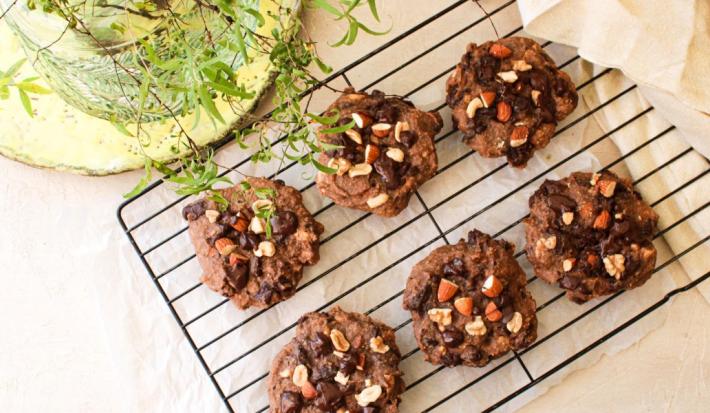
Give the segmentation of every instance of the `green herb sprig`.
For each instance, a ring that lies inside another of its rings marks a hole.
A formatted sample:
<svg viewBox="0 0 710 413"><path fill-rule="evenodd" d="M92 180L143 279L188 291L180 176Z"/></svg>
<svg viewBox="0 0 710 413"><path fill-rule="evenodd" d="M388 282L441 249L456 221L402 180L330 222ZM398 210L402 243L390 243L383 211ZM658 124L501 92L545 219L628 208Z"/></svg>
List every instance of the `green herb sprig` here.
<svg viewBox="0 0 710 413"><path fill-rule="evenodd" d="M25 63L27 59L21 59L4 72L0 70L0 99L7 100L11 95L11 89L15 89L25 110L30 117L34 117L34 113L31 102L30 94L47 94L52 92L36 83L35 82L39 77L31 77L18 80L17 78L22 67Z"/></svg>

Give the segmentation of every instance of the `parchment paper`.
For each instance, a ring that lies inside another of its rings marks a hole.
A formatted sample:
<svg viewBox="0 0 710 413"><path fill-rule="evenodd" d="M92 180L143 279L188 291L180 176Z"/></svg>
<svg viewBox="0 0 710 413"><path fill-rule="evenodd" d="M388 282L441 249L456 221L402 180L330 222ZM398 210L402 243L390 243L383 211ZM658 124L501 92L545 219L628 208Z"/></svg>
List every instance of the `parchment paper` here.
<svg viewBox="0 0 710 413"><path fill-rule="evenodd" d="M544 178L561 178L573 171L599 169L670 126L655 110L637 120L645 127L606 139L604 134L649 106L637 92L627 93L598 114L577 122L591 108L633 85L618 74L604 75L582 90L579 109L558 126L566 129L545 150L538 152L525 170L495 169L504 163L501 159L484 159L468 151L455 134L437 144L441 173L421 188L402 215L389 219L368 216L347 229L348 224L362 218L364 214L332 206L317 216L326 228L320 263L306 271L299 294L250 321L256 310L238 311L204 286L197 286L200 270L193 258L159 280L183 321L196 320L187 327L212 371L225 367L213 377L229 393L247 386L231 403L240 412L253 412L267 404L264 380L248 385L267 371L272 356L293 336L293 329L287 329L302 313L335 303L351 311L373 311L372 316L399 328L397 339L403 355L416 349L407 312L401 309L400 292L413 264L444 243L439 231L447 232L446 241L453 242L475 227L492 234L505 230L500 236L523 246L523 231L520 225L509 226L527 214L527 199ZM220 400L152 285L129 245L123 242L120 251L125 277L119 280L96 279L110 342L115 346L116 364L122 374L131 411L224 411ZM670 290L705 272L708 265L684 267L676 263L663 268L645 286L628 292L592 313L599 300L579 306L564 299L553 300L539 312L539 345L520 356L535 378L664 296ZM435 411L477 411L496 402L530 381L512 353L482 369L460 368L446 369L417 385L403 395L401 412L417 412L454 392L493 369L497 371L444 403ZM490 28L481 25L460 35L407 69L371 86L403 95L456 60L469 41L484 41L494 36ZM378 58L347 75L357 89L479 16L474 5L445 17L438 27L407 40L387 57ZM575 370L592 364L604 354L612 354L634 343L666 319L664 307L505 406L504 410L517 409ZM686 148L669 133L628 157L626 163L613 165L613 171L637 179ZM132 233L144 251L184 227L179 213L183 201ZM144 257L155 273L160 275L191 255L192 248L185 233L181 233ZM124 210L129 227L175 198L167 188L159 188ZM662 226L674 223L679 206L695 209L708 199L700 189L707 186L706 179L690 187L696 195L667 200L658 207ZM637 189L652 203L683 181L681 175L650 175ZM442 104L443 75L409 97L418 105L430 109ZM423 361L420 353L415 353L401 363L408 385L416 381L435 368ZM578 59L566 68L577 85L584 83L602 70ZM535 280L528 286L539 305L552 300L560 290ZM521 20L514 6L496 16L496 24L501 33L519 26ZM301 167L292 167L278 177L301 189L309 184ZM393 7L383 9L405 28L424 18ZM304 191L305 206L315 212L329 203L312 187ZM575 49L554 45L547 49L558 63L574 57ZM82 253L98 260L108 259L110 245L99 245ZM232 146L219 153L220 162L230 164L244 156ZM674 254L664 239L656 239L660 265ZM313 110L322 109L336 94L325 90L315 96ZM249 163L240 169L245 173L268 174L277 170L277 164L256 168ZM545 338L585 311L591 313L561 333ZM683 250L693 243L683 232L672 248ZM442 110L446 132L451 128L449 111ZM532 276L527 260L519 258L522 267ZM209 345L211 340L237 326L241 326ZM484 2L489 10L504 2ZM660 157L645 157L647 149ZM599 142L582 152L583 145ZM688 255L699 257L700 249Z"/></svg>

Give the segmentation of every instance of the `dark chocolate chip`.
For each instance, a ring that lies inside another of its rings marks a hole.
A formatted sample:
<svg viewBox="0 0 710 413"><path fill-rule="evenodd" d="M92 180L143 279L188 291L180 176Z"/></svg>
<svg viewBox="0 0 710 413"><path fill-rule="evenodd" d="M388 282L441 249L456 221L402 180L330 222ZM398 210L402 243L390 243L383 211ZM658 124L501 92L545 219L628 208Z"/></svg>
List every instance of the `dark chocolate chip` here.
<svg viewBox="0 0 710 413"><path fill-rule="evenodd" d="M477 77L479 81L489 81L494 80L496 74L499 70L500 66L500 61L490 55L486 54L479 59L476 66L476 71Z"/></svg>
<svg viewBox="0 0 710 413"><path fill-rule="evenodd" d="M229 282L236 290L240 290L245 287L248 281L249 277L249 269L247 265L243 263L239 263L234 266L227 269L227 278Z"/></svg>
<svg viewBox="0 0 710 413"><path fill-rule="evenodd" d="M463 274L465 271L464 263L462 259L458 257L456 257L444 266L444 275L456 275Z"/></svg>
<svg viewBox="0 0 710 413"><path fill-rule="evenodd" d="M254 296L257 300L266 303L270 303L274 293L274 287L267 283L263 283L257 292Z"/></svg>
<svg viewBox="0 0 710 413"><path fill-rule="evenodd" d="M558 194L553 194L548 197L548 203L551 208L556 211L561 212L568 212L576 210L576 202L570 198L564 195Z"/></svg>
<svg viewBox="0 0 710 413"><path fill-rule="evenodd" d="M384 154L384 151L376 161L375 160L374 167L377 173L382 177L382 181L387 189L395 189L400 186L401 182L400 176L396 172L394 162Z"/></svg>
<svg viewBox="0 0 710 413"><path fill-rule="evenodd" d="M408 131L401 131L400 134L400 142L409 148L413 146L416 142L417 140L417 136L415 132L410 130Z"/></svg>
<svg viewBox="0 0 710 413"><path fill-rule="evenodd" d="M452 330L446 330L442 333L442 337L444 342L447 347L456 347L463 342L464 336L462 332L458 330L450 329Z"/></svg>
<svg viewBox="0 0 710 413"><path fill-rule="evenodd" d="M276 216L271 218L271 224L273 233L281 235L289 235L294 233L298 227L298 219L295 213L288 211L279 211Z"/></svg>
<svg viewBox="0 0 710 413"><path fill-rule="evenodd" d="M204 214L205 208L204 201L201 200L190 204L184 207L182 213L183 218L189 221L192 221L197 219Z"/></svg>
<svg viewBox="0 0 710 413"><path fill-rule="evenodd" d="M344 394L342 393L336 384L325 382L319 382L316 387L318 394L318 396L315 401L316 407L323 411L334 411L342 399Z"/></svg>
<svg viewBox="0 0 710 413"><path fill-rule="evenodd" d="M257 247L260 242L260 237L255 234L247 232L242 232L244 233L240 233L238 241L240 248L248 250L253 250Z"/></svg>
<svg viewBox="0 0 710 413"><path fill-rule="evenodd" d="M408 310L417 310L428 300L431 295L432 289L431 291L431 286L428 284L422 288L416 291L414 295L412 295L410 299L404 302Z"/></svg>
<svg viewBox="0 0 710 413"><path fill-rule="evenodd" d="M343 374L348 375L352 374L356 370L357 364L357 357L350 353L344 353L343 357L339 361L339 367Z"/></svg>
<svg viewBox="0 0 710 413"><path fill-rule="evenodd" d="M301 395L295 392L288 391L284 391L281 395L280 402L280 411L283 413L299 413L303 405Z"/></svg>
<svg viewBox="0 0 710 413"><path fill-rule="evenodd" d="M249 274L253 277L259 277L261 273L260 262L259 258L255 256L251 256L250 258L249 265Z"/></svg>
<svg viewBox="0 0 710 413"><path fill-rule="evenodd" d="M314 368L311 374L311 380L316 382L332 380L336 376L338 369L333 363L326 362L319 365Z"/></svg>
<svg viewBox="0 0 710 413"><path fill-rule="evenodd" d="M308 342L310 348L316 356L322 356L331 352L332 352L331 342L330 339L320 332L317 332L314 338L310 339Z"/></svg>
<svg viewBox="0 0 710 413"><path fill-rule="evenodd" d="M560 279L559 284L562 288L567 289L573 290L574 289L580 284L580 279L572 276L571 275L567 275Z"/></svg>

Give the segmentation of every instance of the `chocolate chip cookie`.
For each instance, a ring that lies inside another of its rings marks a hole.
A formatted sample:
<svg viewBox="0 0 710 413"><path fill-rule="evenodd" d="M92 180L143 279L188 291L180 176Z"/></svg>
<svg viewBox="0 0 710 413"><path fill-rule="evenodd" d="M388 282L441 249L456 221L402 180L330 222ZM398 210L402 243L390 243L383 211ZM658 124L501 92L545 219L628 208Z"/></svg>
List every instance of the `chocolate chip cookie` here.
<svg viewBox="0 0 710 413"><path fill-rule="evenodd" d="M319 172L316 181L321 193L341 206L362 210L388 217L397 215L406 207L413 192L422 184L433 176L437 169L437 159L434 138L444 125L438 113L420 111L409 102L399 97L386 96L377 90L370 94L347 89L328 109L327 115L340 114L338 125L346 125L354 121L356 126L342 133L324 133L333 126L322 126L319 133L319 141L332 145L339 145L338 149L329 150L321 154L319 161L337 172L330 174Z"/></svg>
<svg viewBox="0 0 710 413"><path fill-rule="evenodd" d="M558 181L546 180L529 200L530 216L525 222L527 244L526 252L537 276L547 282L558 285L567 291L566 296L574 302L582 303L597 297L640 286L648 280L652 274L656 259L656 250L652 242L659 217L634 189L629 181L605 170L600 174L577 172L566 178Z"/></svg>
<svg viewBox="0 0 710 413"><path fill-rule="evenodd" d="M273 181L262 178L249 178L232 188L218 191L223 198L222 204L210 199L202 199L183 208L183 217L189 221L189 233L195 248L196 254L203 271L201 281L211 289L229 298L238 308L266 307L288 298L294 294L302 275L304 265L314 265L319 259L319 238L324 229L304 206L300 192L280 181Z"/></svg>
<svg viewBox="0 0 710 413"><path fill-rule="evenodd" d="M489 41L481 45L469 44L466 52L447 83L447 104L452 108L454 123L463 134L465 142L484 157L496 157L505 156L511 165L521 168L525 166L535 150L545 147L553 136L557 122L562 120L575 109L578 99L575 87L567 74L557 69L556 65L539 44L529 38L509 37L493 42Z"/></svg>
<svg viewBox="0 0 710 413"><path fill-rule="evenodd" d="M464 365L480 367L509 352L529 346L537 337L536 303L526 288L526 276L513 256L514 246L506 241L493 239L488 235L475 230L468 233L468 240L460 240L457 244L439 247L412 269L404 293L404 309L411 311L416 340L427 361L448 366Z"/></svg>
<svg viewBox="0 0 710 413"><path fill-rule="evenodd" d="M401 357L395 341L394 329L363 314L346 312L336 307L325 313L306 313L299 321L295 336L274 359L268 380L268 391L272 413L360 412L367 413L396 413L400 395L405 388L398 365Z"/></svg>

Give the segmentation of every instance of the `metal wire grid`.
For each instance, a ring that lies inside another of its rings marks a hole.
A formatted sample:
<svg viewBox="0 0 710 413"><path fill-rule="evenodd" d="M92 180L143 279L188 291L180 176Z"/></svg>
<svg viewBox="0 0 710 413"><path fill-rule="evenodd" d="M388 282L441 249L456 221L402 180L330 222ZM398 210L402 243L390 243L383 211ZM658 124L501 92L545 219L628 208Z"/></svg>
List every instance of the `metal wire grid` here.
<svg viewBox="0 0 710 413"><path fill-rule="evenodd" d="M157 203L148 196L162 184L158 181L136 197L123 203L118 209L118 218L130 241L183 332L228 410L234 411L233 402L246 391L264 385L269 366L259 366L254 377L234 388L219 381L216 376L267 346L278 346L277 340L289 336L296 323L292 323L262 340L253 342L249 349L235 355L226 347L225 338L273 311L275 306L287 306L289 302L250 312L241 320L199 344L188 328L226 306L228 299L222 299L190 317L180 313L178 303L200 288L201 284L195 283L175 294L170 294L161 282L194 259L194 253L183 259L170 259L172 266L157 270L147 257L166 253L169 244L186 232L186 226L182 222L180 229L148 246L140 238L141 230L186 199L182 197L166 202L159 199L156 211L129 224L124 217L126 208L140 200ZM313 306L312 311L324 310L368 285L382 275L442 242L449 243L448 238L481 215L493 210L508 199L530 189L536 181L601 143L617 132L649 115L654 109L650 106L574 152L559 160L465 218L448 227L434 217L450 201L463 197L471 188L487 183L488 179L508 167L506 162L491 168L446 197L428 206L419 190L416 195L420 208L403 222L337 263L299 285L299 292L315 284L351 261L395 236L422 218L428 219L435 230L434 237L349 287L344 289L321 305ZM525 383L511 387L511 391L488 406L487 411L501 407L586 354L661 306L673 296L695 286L710 277L710 271L684 286L669 291L657 301L609 331L603 336L540 374L532 374L522 358L624 293L617 293L595 304L582 307L584 311L541 337L530 347L502 360L463 385L425 401L423 412L445 407L446 403L490 376L517 363L524 373ZM444 16L457 11L471 12L467 0L459 0L328 78L323 83L343 82L350 84L348 75L369 60L436 22ZM367 90L394 76L440 47L485 21L483 17L470 23L364 86L356 85L359 89ZM584 120L628 95L636 87L632 85L558 129L555 136L564 134ZM665 136L674 129L668 126L637 147L605 165L603 169L611 169ZM687 147L636 180L635 185L641 184L694 151ZM657 206L702 180L710 170L707 166L703 171L653 202L652 206ZM659 264L654 272L662 271L710 240L708 235ZM368 218L371 214L361 214L321 240L323 245L328 244ZM656 237L661 237L706 209L710 203L706 201L692 212L662 229ZM437 377L445 368L436 367L407 384L407 392ZM454 69L452 65L409 91L405 96L411 96L444 77ZM204 354L216 347L230 355L225 362L212 367ZM402 293L401 286L394 293L363 312L370 314L396 302ZM438 169L440 175L470 159L473 151L466 151ZM607 68L577 85L579 91L612 72ZM543 299L538 307L538 313L564 297L562 292ZM521 217L494 233L496 237L517 228L525 217ZM507 1L489 12L491 16L511 10L515 1ZM399 334L405 334L411 319L407 319L395 327ZM456 133L451 129L436 138L437 145ZM317 217L334 207L329 202L313 213ZM403 364L420 350L415 347L403 355ZM564 68L580 60L577 55L559 65ZM243 166L250 160L247 156L232 168ZM254 406L252 410L260 412L267 410L268 406ZM294 166L295 162L277 172L282 175ZM301 189L304 193L314 187L312 182ZM523 30L519 27L504 36L517 34ZM530 286L535 285L536 277L529 277ZM518 251L515 258L520 258L524 251ZM549 47L552 42L545 42L542 47ZM434 109L445 108L443 103Z"/></svg>

